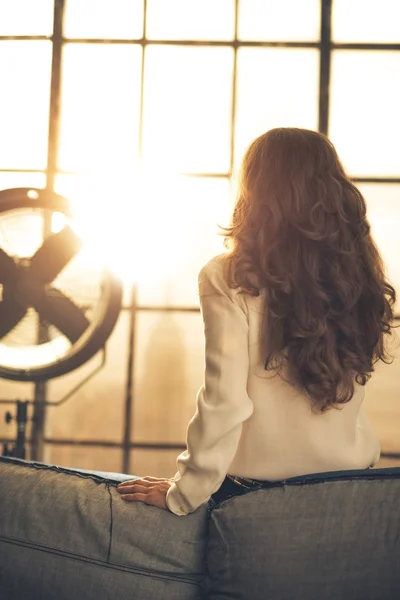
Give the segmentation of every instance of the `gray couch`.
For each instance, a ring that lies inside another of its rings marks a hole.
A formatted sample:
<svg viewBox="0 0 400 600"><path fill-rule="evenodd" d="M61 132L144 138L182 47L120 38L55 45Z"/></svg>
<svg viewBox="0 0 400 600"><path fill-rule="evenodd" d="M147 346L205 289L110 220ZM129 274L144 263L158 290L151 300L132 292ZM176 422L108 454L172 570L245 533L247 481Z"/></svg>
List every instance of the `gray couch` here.
<svg viewBox="0 0 400 600"><path fill-rule="evenodd" d="M187 517L179 517L153 507L123 502L115 490L116 483L130 476L108 473L94 474L0 457L0 600L193 600L203 598L215 600L373 600L400 599L400 468L342 472L312 475L290 479L227 501L210 513L205 506Z"/></svg>

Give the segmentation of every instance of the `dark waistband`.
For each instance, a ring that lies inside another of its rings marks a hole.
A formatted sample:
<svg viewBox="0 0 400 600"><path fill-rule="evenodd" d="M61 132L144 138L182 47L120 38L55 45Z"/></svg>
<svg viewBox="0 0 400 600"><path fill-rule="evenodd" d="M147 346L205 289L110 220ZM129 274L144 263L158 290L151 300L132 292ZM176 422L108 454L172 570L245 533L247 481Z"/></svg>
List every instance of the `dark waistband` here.
<svg viewBox="0 0 400 600"><path fill-rule="evenodd" d="M228 478L234 483L245 488L250 489L257 488L268 482L266 481L256 480L227 474L227 478Z"/></svg>

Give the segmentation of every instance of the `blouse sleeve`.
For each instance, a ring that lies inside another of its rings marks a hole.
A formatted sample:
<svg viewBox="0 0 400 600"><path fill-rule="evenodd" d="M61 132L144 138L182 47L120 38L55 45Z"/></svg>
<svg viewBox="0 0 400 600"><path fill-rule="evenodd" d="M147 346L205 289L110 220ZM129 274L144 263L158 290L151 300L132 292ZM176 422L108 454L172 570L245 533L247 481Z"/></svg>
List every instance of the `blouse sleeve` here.
<svg viewBox="0 0 400 600"><path fill-rule="evenodd" d="M176 515L185 515L197 509L201 504L205 503L220 486L225 477L237 451L242 430L242 423L249 418L253 411L253 405L247 393L247 383L249 366L248 345L248 322L244 302L240 304L239 295L226 284L222 274L206 265L199 274L199 284L200 304L204 323L205 343L205 373L204 384L198 393L196 411L188 426L187 435L187 448L177 459L178 470L167 495L167 506Z"/></svg>

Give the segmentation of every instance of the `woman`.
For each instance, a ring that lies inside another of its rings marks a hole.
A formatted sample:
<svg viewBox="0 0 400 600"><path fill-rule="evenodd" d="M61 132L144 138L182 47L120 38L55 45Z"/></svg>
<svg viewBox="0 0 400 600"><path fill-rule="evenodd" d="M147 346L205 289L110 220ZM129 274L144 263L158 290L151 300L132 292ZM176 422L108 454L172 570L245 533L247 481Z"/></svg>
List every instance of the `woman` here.
<svg viewBox="0 0 400 600"><path fill-rule="evenodd" d="M380 455L380 446L362 407L366 384L378 360L387 361L384 345L384 334L390 334L396 292L385 279L381 257L371 237L364 198L346 175L333 146L326 137L313 131L290 128L272 129L254 140L244 156L239 194L230 228L224 231L231 252L211 260L199 273L199 291L206 341L205 382L198 395L196 412L188 427L187 448L177 459L178 472L172 480L148 477L123 483L117 488L124 500L144 502L168 509L178 515L187 515L212 497L218 501L255 486L261 481L281 480L298 475L347 469L362 469L375 465Z"/></svg>

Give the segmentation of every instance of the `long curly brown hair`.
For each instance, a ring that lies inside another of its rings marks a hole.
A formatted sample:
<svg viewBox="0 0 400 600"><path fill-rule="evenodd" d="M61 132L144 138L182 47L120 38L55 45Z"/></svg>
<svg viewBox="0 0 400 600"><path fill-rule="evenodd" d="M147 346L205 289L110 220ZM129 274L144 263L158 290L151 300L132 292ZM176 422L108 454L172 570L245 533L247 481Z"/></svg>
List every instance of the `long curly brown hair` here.
<svg viewBox="0 0 400 600"><path fill-rule="evenodd" d="M238 196L230 227L224 228L225 244L229 248L227 276L230 286L252 295L265 291L265 315L262 329L261 348L265 368L285 375L291 383L306 392L320 411L348 402L354 394L355 382L365 386L378 360L390 362L384 344L385 334L391 334L395 290L385 278L382 260L370 233L364 198L346 174L333 145L325 136L316 132L297 128L279 128L268 131L252 142L243 158Z"/></svg>

